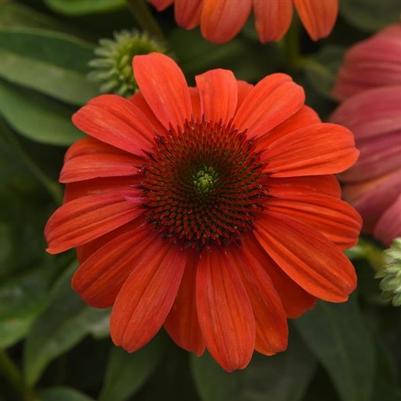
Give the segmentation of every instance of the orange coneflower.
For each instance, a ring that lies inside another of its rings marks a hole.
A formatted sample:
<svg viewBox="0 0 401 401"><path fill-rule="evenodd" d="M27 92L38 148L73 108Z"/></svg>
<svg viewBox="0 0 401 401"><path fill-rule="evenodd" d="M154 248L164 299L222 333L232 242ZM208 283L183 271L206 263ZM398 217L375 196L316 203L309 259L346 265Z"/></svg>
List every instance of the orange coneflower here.
<svg viewBox="0 0 401 401"><path fill-rule="evenodd" d="M294 5L297 10L303 24L314 41L329 35L335 23L338 12L338 0L149 0L158 10L162 10L174 3L176 20L179 25L187 29L191 29L200 25L203 36L210 41L218 43L224 43L230 40L239 33L247 20L253 7L255 17L255 25L261 42L266 42L280 40L288 30L291 23Z"/></svg>
<svg viewBox="0 0 401 401"><path fill-rule="evenodd" d="M218 69L196 76L197 88L189 88L181 71L172 59L160 53L134 57L134 72L140 91L129 100L115 95L98 96L78 111L73 118L74 124L89 136L75 143L67 152L60 182L67 184L65 203L50 218L45 231L51 254L77 247L80 266L73 279L73 287L87 303L95 307L112 307L111 336L116 344L131 352L145 346L163 325L173 340L182 347L199 355L207 349L227 372L244 367L249 363L254 350L270 356L287 348L287 317L296 318L312 307L317 298L333 302L344 302L356 286L355 270L342 251L355 243L360 229L360 218L353 208L340 199L340 189L333 174L343 171L354 163L358 155L351 132L338 125L321 123L314 111L304 105L304 91L285 74L271 74L254 86L237 80L231 71Z"/></svg>

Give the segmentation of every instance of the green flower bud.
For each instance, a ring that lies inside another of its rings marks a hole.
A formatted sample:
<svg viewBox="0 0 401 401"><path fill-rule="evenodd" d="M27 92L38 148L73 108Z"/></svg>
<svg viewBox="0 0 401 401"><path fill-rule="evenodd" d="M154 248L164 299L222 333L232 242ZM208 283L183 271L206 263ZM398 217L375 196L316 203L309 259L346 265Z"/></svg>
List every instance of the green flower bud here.
<svg viewBox="0 0 401 401"><path fill-rule="evenodd" d="M137 55L147 54L153 52L159 52L166 53L166 49L164 45L151 38L147 34L134 31L129 31L126 30L114 33L114 39L100 39L99 45L95 50L96 59L91 60L89 64L93 71L88 75L90 79L100 84L100 92L110 92L125 96L130 96L136 91L137 87L132 70L132 58Z"/></svg>
<svg viewBox="0 0 401 401"><path fill-rule="evenodd" d="M384 252L385 256L385 266L376 275L376 277L381 279L380 286L384 300L391 302L395 306L401 306L401 238L397 238L393 243L391 247Z"/></svg>

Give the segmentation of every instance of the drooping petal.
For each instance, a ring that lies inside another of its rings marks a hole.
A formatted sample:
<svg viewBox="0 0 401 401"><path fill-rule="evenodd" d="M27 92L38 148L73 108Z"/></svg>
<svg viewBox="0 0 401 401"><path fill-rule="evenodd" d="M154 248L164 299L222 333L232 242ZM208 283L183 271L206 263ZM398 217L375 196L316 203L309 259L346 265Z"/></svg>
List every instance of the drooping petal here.
<svg viewBox="0 0 401 401"><path fill-rule="evenodd" d="M72 145L66 155L63 167L60 174L60 182L65 183L81 181L102 177L131 176L137 173L137 166L140 159L130 154L91 138L83 138Z"/></svg>
<svg viewBox="0 0 401 401"><path fill-rule="evenodd" d="M399 23L381 31L376 35L355 45L346 53L345 58L338 74L336 84L332 94L339 100L344 100L354 95L370 89L388 86L394 86L401 85L401 27Z"/></svg>
<svg viewBox="0 0 401 401"><path fill-rule="evenodd" d="M80 109L74 114L72 119L74 124L81 130L87 134L101 141L138 156L143 156L142 150L147 148L151 145L154 134L150 131L146 116L130 101L116 95L102 95L93 99L86 105Z"/></svg>
<svg viewBox="0 0 401 401"><path fill-rule="evenodd" d="M313 40L317 40L326 37L331 33L336 21L338 13L338 4L339 0L294 0L295 7L296 7L301 20L306 29Z"/></svg>
<svg viewBox="0 0 401 401"><path fill-rule="evenodd" d="M244 100L238 110L233 124L240 130L247 130L247 137L254 138L265 134L285 121L302 108L305 97L303 89L299 86L295 84L289 76L285 74L277 73L268 76L255 85Z"/></svg>
<svg viewBox="0 0 401 401"><path fill-rule="evenodd" d="M107 242L92 253L79 267L72 279L72 286L85 302L94 307L102 308L112 306L119 291L130 273L146 253L146 251L156 239L156 235L149 230L144 220L140 220L134 224L128 224L116 235Z"/></svg>
<svg viewBox="0 0 401 401"><path fill-rule="evenodd" d="M401 168L401 126L399 132L390 133L385 136L371 138L359 141L358 146L360 153L358 161L354 167L341 175L341 180L345 182L356 182L368 180L382 176Z"/></svg>
<svg viewBox="0 0 401 401"><path fill-rule="evenodd" d="M114 343L129 352L134 352L148 343L157 333L162 326L173 304L180 285L186 263L186 253L173 244L169 244L158 237L148 248L138 264L136 264L117 296L112 311L110 322L111 336Z"/></svg>
<svg viewBox="0 0 401 401"><path fill-rule="evenodd" d="M336 174L345 170L352 166L358 158L359 152L355 147L354 137L349 130L341 126L333 124L317 124L294 131L282 136L271 144L261 157L267 164L266 171L274 177L281 177Z"/></svg>
<svg viewBox="0 0 401 401"><path fill-rule="evenodd" d="M181 347L200 356L204 351L205 347L201 332L199 325L196 304L196 276L198 260L198 254L192 251L188 256L187 265L186 265L180 288L173 306L168 316L164 326L172 339Z"/></svg>
<svg viewBox="0 0 401 401"><path fill-rule="evenodd" d="M364 231L368 233L372 233L377 222L385 210L387 210L395 201L401 192L401 169L397 170L397 171L374 180L361 182L360 184L350 185L345 186L344 191L345 199L351 201L354 206L362 216L364 221Z"/></svg>
<svg viewBox="0 0 401 401"><path fill-rule="evenodd" d="M177 64L169 57L159 53L153 53L146 55L135 56L133 60L133 66L135 78L142 94L155 115L167 130L172 126L173 128L182 127L185 121L190 119L192 111L190 93L183 73Z"/></svg>
<svg viewBox="0 0 401 401"><path fill-rule="evenodd" d="M333 175L326 176L310 176L300 177L278 178L270 178L268 182L268 187L269 195L280 198L293 198L299 195L310 194L326 195L338 198L341 198L341 188L337 178Z"/></svg>
<svg viewBox="0 0 401 401"><path fill-rule="evenodd" d="M270 278L262 265L262 262L248 252L244 252L242 248L232 250L226 255L231 267L236 268L240 274L244 283L254 311L256 326L256 333L255 350L265 355L273 355L286 349L288 344L288 333L287 316L280 298L276 291Z"/></svg>
<svg viewBox="0 0 401 401"><path fill-rule="evenodd" d="M267 203L266 206L269 211L289 217L317 230L329 240L333 242L343 249L348 249L355 245L358 239L362 224L362 220L359 214L347 203L337 198L329 196L317 194L306 194L296 194L291 198L270 198Z"/></svg>
<svg viewBox="0 0 401 401"><path fill-rule="evenodd" d="M192 1L184 0L174 0L175 10L175 18L178 25L182 27L187 29L191 29L199 25L200 19L202 0L190 0Z"/></svg>
<svg viewBox="0 0 401 401"><path fill-rule="evenodd" d="M307 311L311 309L316 304L316 298L309 294L281 270L277 265L263 249L253 234L244 235L242 239L242 251L251 261L254 257L259 261L269 276L273 283L275 289L279 295L288 318L297 318L301 316Z"/></svg>
<svg viewBox="0 0 401 401"><path fill-rule="evenodd" d="M252 0L203 0L201 19L201 30L204 37L209 40L216 43L223 43L227 42L237 35L247 20L251 10Z"/></svg>
<svg viewBox="0 0 401 401"><path fill-rule="evenodd" d="M216 70L212 70L200 75L196 76L196 81L200 96L201 104L201 112L207 121L221 122L226 125L233 117L237 108L238 94L238 85L234 75L230 70L217 69Z"/></svg>
<svg viewBox="0 0 401 401"><path fill-rule="evenodd" d="M253 0L253 4L255 15L255 24L258 35L261 42L264 43L272 41L276 41L282 39L285 34L288 30L291 23L293 10L292 0Z"/></svg>
<svg viewBox="0 0 401 401"><path fill-rule="evenodd" d="M401 115L400 111L401 97L401 86L391 86L382 88L367 90L346 100L340 105L332 116L331 121L345 126L354 132L357 140L366 139L376 137L382 137L388 134L396 132L401 132Z"/></svg>
<svg viewBox="0 0 401 401"><path fill-rule="evenodd" d="M147 0L154 6L155 6L158 11L162 11L174 2L174 0Z"/></svg>
<svg viewBox="0 0 401 401"><path fill-rule="evenodd" d="M396 238L401 237L401 194L394 203L384 213L378 222L374 231L374 236L383 242L386 246L390 246L392 241Z"/></svg>
<svg viewBox="0 0 401 401"><path fill-rule="evenodd" d="M203 338L207 348L210 353L226 371L244 368L249 364L255 345L255 321L251 304L243 282L238 272L230 264L225 253L212 250L208 250L202 253L199 263L196 281L196 291L198 316Z"/></svg>
<svg viewBox="0 0 401 401"><path fill-rule="evenodd" d="M133 220L142 213L140 206L140 199L136 190L128 190L121 192L115 192L98 195L90 195L79 198L66 203L54 212L48 221L45 230L45 235L48 243L48 247L47 251L52 254L59 253L84 244L101 236Z"/></svg>
<svg viewBox="0 0 401 401"><path fill-rule="evenodd" d="M356 274L354 268L348 259L337 247L316 231L288 217L268 211L259 219L255 223L256 228L255 235L261 245L282 270L300 286L315 297L332 302L342 302L347 300L350 294L356 288Z"/></svg>

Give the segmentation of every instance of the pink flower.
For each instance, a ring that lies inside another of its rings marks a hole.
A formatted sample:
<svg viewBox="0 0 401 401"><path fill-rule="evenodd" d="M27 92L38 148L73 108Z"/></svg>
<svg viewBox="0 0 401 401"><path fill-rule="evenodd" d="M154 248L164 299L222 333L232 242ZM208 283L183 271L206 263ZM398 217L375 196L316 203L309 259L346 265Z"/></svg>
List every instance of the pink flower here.
<svg viewBox="0 0 401 401"><path fill-rule="evenodd" d="M347 52L342 66L339 72L337 82L334 91L334 96L340 100L344 100L351 96L366 90L383 86L401 85L401 24L395 24L381 31L372 37L355 45Z"/></svg>
<svg viewBox="0 0 401 401"><path fill-rule="evenodd" d="M346 126L354 132L357 146L360 150L360 159L354 167L340 177L345 184L344 196L351 201L364 218L364 231L374 236L388 246L394 238L401 236L401 23L385 29L380 33L350 49L340 70L334 92L335 96L343 102L332 116L332 121Z"/></svg>

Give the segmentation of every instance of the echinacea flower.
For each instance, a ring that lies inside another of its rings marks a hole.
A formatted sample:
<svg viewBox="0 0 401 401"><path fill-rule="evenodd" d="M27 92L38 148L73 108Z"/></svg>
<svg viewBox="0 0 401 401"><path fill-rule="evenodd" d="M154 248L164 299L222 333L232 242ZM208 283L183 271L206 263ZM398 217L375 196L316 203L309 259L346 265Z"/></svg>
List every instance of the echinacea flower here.
<svg viewBox="0 0 401 401"><path fill-rule="evenodd" d="M345 302L356 285L356 272L342 250L355 245L362 222L355 210L340 198L340 189L334 174L346 170L356 161L358 155L351 132L340 126L322 123L314 111L304 105L304 91L285 74L271 74L254 86L236 79L231 71L219 69L210 71L196 77L196 88L189 88L182 72L172 59L161 53L134 57L133 66L139 90L130 100L114 95L98 96L78 111L73 118L75 125L89 136L70 146L59 180L66 185L65 202L48 221L45 232L49 246L47 251L54 254L76 247L80 266L73 278L73 287L87 303L95 307L112 307L111 334L114 343L131 352L143 347L163 326L178 345L200 356L206 348L226 371L247 367L254 350L266 355L272 355L286 349L288 333L287 318L298 317L313 306L317 298L332 302Z"/></svg>
<svg viewBox="0 0 401 401"><path fill-rule="evenodd" d="M347 98L332 115L332 121L346 126L354 132L358 148L361 153L358 163L341 177L345 184L344 195L356 208L361 214L364 220L364 232L373 235L386 245L390 245L394 238L401 236L401 80L401 24L392 26L370 39L357 45L349 51L345 58L345 65L341 68L334 92L340 99Z"/></svg>
<svg viewBox="0 0 401 401"><path fill-rule="evenodd" d="M212 42L221 43L227 42L237 35L245 24L252 10L255 16L255 25L261 42L278 41L287 33L292 20L294 5L302 22L312 39L316 40L328 36L333 28L338 14L338 0L148 0L160 11L173 4L175 8L175 17L178 24L184 28L191 29L199 25L204 37Z"/></svg>

